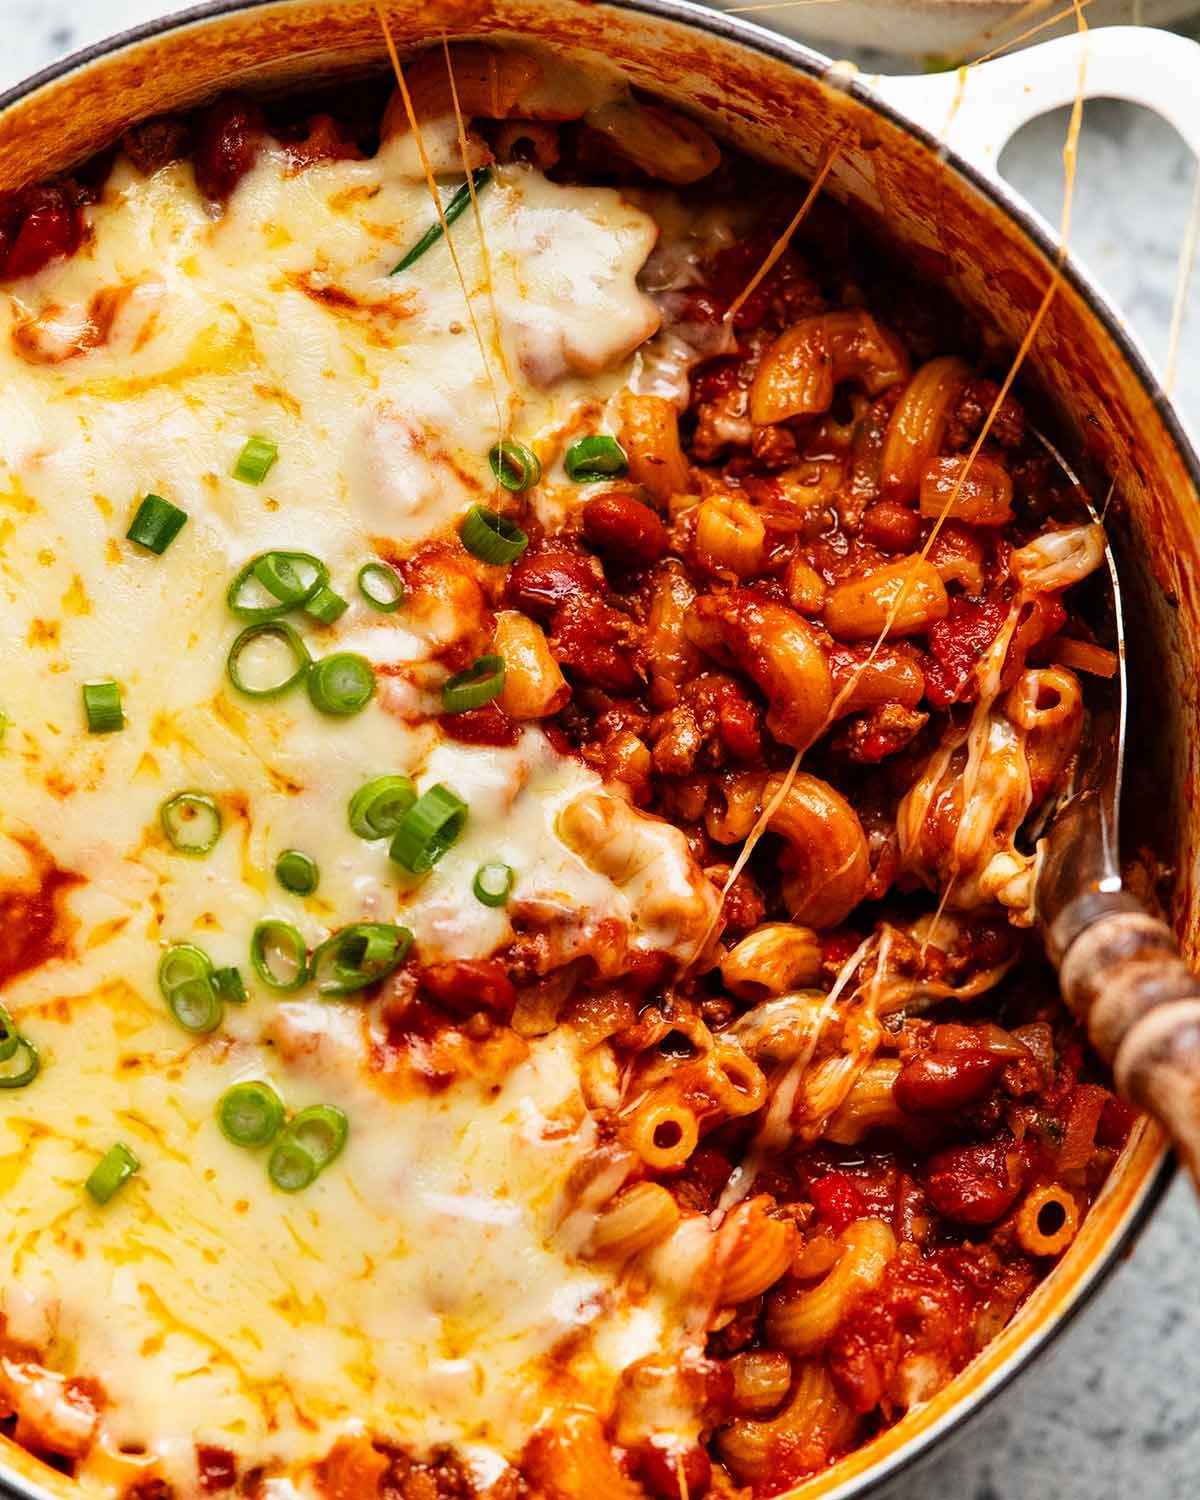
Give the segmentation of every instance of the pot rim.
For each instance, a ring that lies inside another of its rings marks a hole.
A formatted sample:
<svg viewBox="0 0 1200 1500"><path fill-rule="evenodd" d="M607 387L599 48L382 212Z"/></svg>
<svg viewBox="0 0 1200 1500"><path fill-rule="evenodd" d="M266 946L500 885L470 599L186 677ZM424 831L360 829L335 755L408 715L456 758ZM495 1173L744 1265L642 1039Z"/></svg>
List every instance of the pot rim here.
<svg viewBox="0 0 1200 1500"><path fill-rule="evenodd" d="M1158 1162L1139 1184L1120 1225L1060 1298L1001 1363L959 1398L950 1409L869 1467L822 1491L823 1500L861 1500L913 1468L985 1408L1068 1328L1081 1311L1090 1303L1131 1248L1165 1194L1175 1174L1176 1162L1168 1147L1160 1141ZM692 0L593 0L597 7L628 11L690 26L785 64L824 84L837 65L834 59L796 39ZM1027 201L999 177L988 174L854 76L840 76L836 86L938 155L945 169L953 171L1008 215L1051 264L1060 259L1058 238ZM0 113L9 110L34 93L112 55L178 30L283 3L287 0L208 0L127 28L62 57L0 93ZM1185 422L1136 337L1126 327L1120 312L1068 251L1060 263L1061 274L1105 328L1157 412L1195 488L1200 493L1200 456ZM46 1492L20 1475L5 1472L5 1459L0 1451L0 1500L50 1500ZM799 1497L824 1476L819 1473L792 1492Z"/></svg>

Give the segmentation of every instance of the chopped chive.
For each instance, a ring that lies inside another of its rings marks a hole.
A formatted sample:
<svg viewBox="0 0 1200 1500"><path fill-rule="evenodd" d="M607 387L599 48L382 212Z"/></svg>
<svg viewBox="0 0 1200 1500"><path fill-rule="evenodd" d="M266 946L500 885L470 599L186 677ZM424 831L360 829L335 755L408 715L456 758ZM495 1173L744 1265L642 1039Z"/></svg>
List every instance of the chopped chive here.
<svg viewBox="0 0 1200 1500"><path fill-rule="evenodd" d="M412 944L413 936L409 929L393 923L353 923L335 932L316 949L312 957L311 976L316 980L318 991L323 997L339 997L356 993L385 978L402 964Z"/></svg>
<svg viewBox="0 0 1200 1500"><path fill-rule="evenodd" d="M375 691L375 675L370 663L357 653L341 652L322 658L313 664L308 674L307 686L310 699L319 711L332 716L345 717L356 714L366 707Z"/></svg>
<svg viewBox="0 0 1200 1500"><path fill-rule="evenodd" d="M299 1111L288 1124L287 1133L292 1140L308 1152L317 1166L318 1172L322 1171L343 1151L349 1132L349 1122L344 1112L335 1106L318 1104Z"/></svg>
<svg viewBox="0 0 1200 1500"><path fill-rule="evenodd" d="M258 1080L235 1084L223 1094L217 1105L217 1121L224 1135L234 1144L247 1148L264 1146L276 1137L284 1123L285 1111L282 1100L271 1086Z"/></svg>
<svg viewBox="0 0 1200 1500"><path fill-rule="evenodd" d="M229 586L226 596L228 606L234 615L251 623L260 623L278 619L295 608L306 606L328 585L329 575L326 565L309 553L274 550L254 556L241 568Z"/></svg>
<svg viewBox="0 0 1200 1500"><path fill-rule="evenodd" d="M279 919L265 919L257 924L252 935L250 949L251 963L260 980L276 992L289 993L300 989L309 978L309 969L307 947L299 931L291 924Z"/></svg>
<svg viewBox="0 0 1200 1500"><path fill-rule="evenodd" d="M489 462L493 475L504 488L514 493L521 493L536 485L541 478L542 466L535 453L524 444L514 440L507 440L495 444L489 452Z"/></svg>
<svg viewBox="0 0 1200 1500"><path fill-rule="evenodd" d="M332 624L344 614L348 607L348 601L328 586L321 586L304 606L305 613L324 624Z"/></svg>
<svg viewBox="0 0 1200 1500"><path fill-rule="evenodd" d="M289 849L280 854L275 867L275 871L278 882L285 889L296 894L308 896L317 889L319 879L319 871L316 863L311 857L299 850Z"/></svg>
<svg viewBox="0 0 1200 1500"><path fill-rule="evenodd" d="M273 699L287 692L311 671L311 659L303 640L291 626L280 620L269 620L247 626L235 639L228 653L226 665L227 675L234 688L245 696L260 699ZM241 657L255 641L281 642L288 652L290 671L280 666L272 678L253 682L243 674Z"/></svg>
<svg viewBox="0 0 1200 1500"><path fill-rule="evenodd" d="M215 1030L223 1016L223 1004L214 982L213 966L207 954L193 944L181 943L168 948L161 958L158 969L159 988L174 1018L183 1029L195 1035L203 1035Z"/></svg>
<svg viewBox="0 0 1200 1500"><path fill-rule="evenodd" d="M476 899L486 906L495 908L504 905L507 901L515 882L515 872L511 866L499 861L488 863L480 867L474 878L472 889Z"/></svg>
<svg viewBox="0 0 1200 1500"><path fill-rule="evenodd" d="M38 1050L29 1039L22 1035L18 1037L17 1048L9 1061L0 1068L0 1088L13 1089L25 1087L38 1075L41 1065Z"/></svg>
<svg viewBox="0 0 1200 1500"><path fill-rule="evenodd" d="M128 539L157 555L162 555L179 533L188 519L187 513L158 495L148 493L140 503L126 535Z"/></svg>
<svg viewBox="0 0 1200 1500"><path fill-rule="evenodd" d="M478 659L472 666L448 679L442 686L443 710L449 714L456 714L483 706L499 695L505 683L505 663L499 655L488 655Z"/></svg>
<svg viewBox="0 0 1200 1500"><path fill-rule="evenodd" d="M125 1183L140 1169L141 1162L125 1144L118 1142L108 1150L86 1179L84 1186L89 1195L99 1204L106 1205Z"/></svg>
<svg viewBox="0 0 1200 1500"><path fill-rule="evenodd" d="M242 1004L247 1002L248 997L244 979L238 967L230 965L216 969L212 975L212 983L218 995L227 1003Z"/></svg>
<svg viewBox="0 0 1200 1500"><path fill-rule="evenodd" d="M574 482L583 484L623 476L627 470L627 459L624 451L613 437L601 434L582 438L568 448L564 461L564 466L568 476Z"/></svg>
<svg viewBox="0 0 1200 1500"><path fill-rule="evenodd" d="M39 1074L41 1064L38 1050L25 1036L18 1031L7 1010L0 1004L0 1089L13 1089L25 1087Z"/></svg>
<svg viewBox="0 0 1200 1500"><path fill-rule="evenodd" d="M397 610L403 601L405 592L403 582L394 569L382 563L371 562L364 565L358 573L357 581L360 594L371 607L383 613L389 613Z"/></svg>
<svg viewBox="0 0 1200 1500"><path fill-rule="evenodd" d="M471 182L464 181L455 192L445 206L441 217L424 232L388 274L393 275L408 269L443 236L443 219L447 227L457 219L471 202L471 187L477 195L492 178L491 167L483 166L471 173Z"/></svg>
<svg viewBox="0 0 1200 1500"><path fill-rule="evenodd" d="M89 734L105 734L121 730L125 724L120 687L113 680L86 682L81 689Z"/></svg>
<svg viewBox="0 0 1200 1500"><path fill-rule="evenodd" d="M391 859L413 874L423 874L433 867L459 838L467 821L468 805L444 784L438 783L423 794L404 816L393 838L389 851Z"/></svg>
<svg viewBox="0 0 1200 1500"><path fill-rule="evenodd" d="M319 1169L311 1154L301 1145L292 1139L285 1130L284 1136L274 1145L268 1164L268 1174L272 1183L283 1191L291 1193L302 1191L316 1179Z"/></svg>
<svg viewBox="0 0 1200 1500"><path fill-rule="evenodd" d="M21 1038L20 1034L17 1030L10 1014L4 1006L0 1003L0 1062L5 1062L12 1058L18 1049Z"/></svg>
<svg viewBox="0 0 1200 1500"><path fill-rule="evenodd" d="M528 543L528 536L511 521L496 512L481 506L475 506L468 511L459 528L460 538L466 550L479 559L490 564L507 565L521 556Z"/></svg>
<svg viewBox="0 0 1200 1500"><path fill-rule="evenodd" d="M160 821L167 839L178 852L194 857L201 857L211 852L218 840L222 825L220 812L213 798L207 794L193 791L181 791L164 802L160 810Z"/></svg>
<svg viewBox="0 0 1200 1500"><path fill-rule="evenodd" d="M253 485L261 484L278 459L278 449L274 443L259 436L252 436L247 440L232 470L233 477L245 483Z"/></svg>
<svg viewBox="0 0 1200 1500"><path fill-rule="evenodd" d="M358 837L369 840L393 836L405 814L417 800L417 792L410 778L400 775L375 777L356 792L349 803L348 816L351 829Z"/></svg>

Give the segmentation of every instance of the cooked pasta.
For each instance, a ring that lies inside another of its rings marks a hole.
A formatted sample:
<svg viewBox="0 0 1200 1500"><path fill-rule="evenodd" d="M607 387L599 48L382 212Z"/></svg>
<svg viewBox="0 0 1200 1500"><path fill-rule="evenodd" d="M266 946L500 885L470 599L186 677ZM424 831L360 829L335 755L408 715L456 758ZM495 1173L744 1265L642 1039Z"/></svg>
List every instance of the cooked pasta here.
<svg viewBox="0 0 1200 1500"><path fill-rule="evenodd" d="M765 1500L839 1459L956 1377L1066 1252L1132 1124L1028 950L1040 828L1071 778L1087 729L1088 675L1112 675L1117 658L1081 583L1104 562L1104 537L1055 486L1014 396L998 402L990 341L888 255L858 220L612 76L529 47L446 42L397 62L401 77L308 101L221 97L190 117L141 121L84 173L0 199L0 462L4 470L0 796L0 1423L96 1500L190 1500L221 1493L340 1500Z"/></svg>
<svg viewBox="0 0 1200 1500"><path fill-rule="evenodd" d="M897 1248L891 1228L878 1219L865 1219L848 1226L840 1236L841 1253L829 1273L812 1289L778 1291L769 1299L766 1315L766 1334L771 1345L795 1354L809 1354L821 1348L839 1327L851 1302L859 1295L878 1286Z"/></svg>
<svg viewBox="0 0 1200 1500"><path fill-rule="evenodd" d="M1019 1241L1028 1254L1035 1256L1057 1256L1067 1248L1075 1236L1079 1223L1079 1208L1073 1195L1061 1184L1043 1184L1031 1191L1022 1202L1016 1216L1016 1229Z"/></svg>

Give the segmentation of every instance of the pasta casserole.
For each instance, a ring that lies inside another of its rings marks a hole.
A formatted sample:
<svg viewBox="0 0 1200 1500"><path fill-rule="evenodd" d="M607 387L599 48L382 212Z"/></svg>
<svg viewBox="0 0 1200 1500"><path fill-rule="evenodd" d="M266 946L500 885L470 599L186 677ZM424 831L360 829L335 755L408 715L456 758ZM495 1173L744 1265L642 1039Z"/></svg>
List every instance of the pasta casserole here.
<svg viewBox="0 0 1200 1500"><path fill-rule="evenodd" d="M269 104L227 94L190 116L148 119L72 177L21 189L0 202L0 709L0 1426L89 1496L149 1500L230 1494L269 1500L752 1500L789 1490L924 1402L970 1362L1064 1253L1133 1123L1088 1055L1031 938L1038 827L1071 779L1085 724L1081 679L1116 669L1080 603L1105 548L995 377L995 351L954 305L889 259L854 217L607 75L528 48L461 43L415 55L393 81Z"/></svg>

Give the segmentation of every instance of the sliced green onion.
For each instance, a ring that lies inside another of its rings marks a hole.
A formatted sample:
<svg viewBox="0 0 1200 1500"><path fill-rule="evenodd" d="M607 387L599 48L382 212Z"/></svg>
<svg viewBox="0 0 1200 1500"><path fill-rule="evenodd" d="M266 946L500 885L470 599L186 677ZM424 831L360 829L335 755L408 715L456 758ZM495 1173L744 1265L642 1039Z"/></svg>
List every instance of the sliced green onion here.
<svg viewBox="0 0 1200 1500"><path fill-rule="evenodd" d="M21 1040L21 1035L17 1030L10 1014L4 1006L0 1003L0 1062L5 1062L12 1058L17 1051Z"/></svg>
<svg viewBox="0 0 1200 1500"><path fill-rule="evenodd" d="M168 1005L176 1021L188 1032L194 1034L206 1034L216 1029L220 1023L223 1015L222 1003L215 990L212 978L208 976L184 982L173 987L166 995Z"/></svg>
<svg viewBox="0 0 1200 1500"><path fill-rule="evenodd" d="M342 717L358 714L367 704L375 692L375 675L370 663L357 653L341 652L322 658L312 665L307 682L308 692L313 705L324 714Z"/></svg>
<svg viewBox="0 0 1200 1500"><path fill-rule="evenodd" d="M168 948L161 958L158 969L158 981L161 992L176 1021L191 1034L206 1034L219 1026L223 1013L223 1005L214 983L213 966L207 954L194 945L183 943Z"/></svg>
<svg viewBox="0 0 1200 1500"><path fill-rule="evenodd" d="M311 972L317 983L318 992L325 997L337 997L355 993L385 978L403 963L413 940L413 935L407 928L387 923L354 923L333 933L313 954Z"/></svg>
<svg viewBox="0 0 1200 1500"><path fill-rule="evenodd" d="M349 1132L349 1121L341 1109L331 1105L313 1105L297 1113L287 1126L287 1134L294 1143L306 1151L315 1163L320 1173L343 1151Z"/></svg>
<svg viewBox="0 0 1200 1500"><path fill-rule="evenodd" d="M40 1071L40 1057L37 1049L29 1039L22 1035L18 1035L16 1048L0 1066L0 1088L7 1089L21 1088L31 1083Z"/></svg>
<svg viewBox="0 0 1200 1500"><path fill-rule="evenodd" d="M493 475L504 488L514 493L521 493L536 485L541 478L542 468L540 461L534 452L524 444L514 440L507 440L495 444L489 452L489 462Z"/></svg>
<svg viewBox="0 0 1200 1500"><path fill-rule="evenodd" d="M255 485L261 484L278 459L278 449L274 443L259 436L252 436L247 440L232 470L233 477L248 484Z"/></svg>
<svg viewBox="0 0 1200 1500"><path fill-rule="evenodd" d="M425 792L406 813L393 838L389 851L391 859L413 874L422 874L432 868L460 836L467 821L468 805L445 785L438 783Z"/></svg>
<svg viewBox="0 0 1200 1500"><path fill-rule="evenodd" d="M280 618L293 609L307 605L329 582L328 568L317 558L309 553L274 550L254 556L241 568L228 587L226 595L228 607L235 616L253 624Z"/></svg>
<svg viewBox="0 0 1200 1500"><path fill-rule="evenodd" d="M305 613L324 624L332 624L343 615L349 606L346 599L327 586L322 586L304 606Z"/></svg>
<svg viewBox="0 0 1200 1500"><path fill-rule="evenodd" d="M224 1135L234 1144L249 1148L266 1145L275 1138L284 1123L285 1111L283 1103L273 1088L261 1081L250 1081L234 1085L223 1094L217 1105L217 1120Z"/></svg>
<svg viewBox="0 0 1200 1500"><path fill-rule="evenodd" d="M84 683L82 690L83 701L89 734L105 734L121 730L125 723L120 688L116 682L108 680Z"/></svg>
<svg viewBox="0 0 1200 1500"><path fill-rule="evenodd" d="M404 816L417 800L416 788L410 778L400 775L387 775L372 779L358 790L350 800L348 812L350 829L360 838L369 840L393 836Z"/></svg>
<svg viewBox="0 0 1200 1500"><path fill-rule="evenodd" d="M283 1191L291 1193L302 1191L316 1179L319 1169L316 1162L308 1151L285 1132L282 1138L274 1146L268 1164L268 1174L272 1183Z"/></svg>
<svg viewBox="0 0 1200 1500"><path fill-rule="evenodd" d="M283 621L275 620L249 625L239 633L229 650L226 665L227 675L234 688L245 696L258 699L272 699L286 693L310 672L311 659L303 641L294 629ZM248 680L243 674L241 657L256 641L269 641L283 644L289 654L291 670L282 676L278 667L273 679L269 678L258 683Z"/></svg>
<svg viewBox="0 0 1200 1500"><path fill-rule="evenodd" d="M276 862L275 873L280 885L286 890L301 895L311 895L317 888L319 880L319 870L317 864L311 857L299 850L290 849L282 852Z"/></svg>
<svg viewBox="0 0 1200 1500"><path fill-rule="evenodd" d="M300 989L308 979L309 969L306 944L299 931L291 924L279 919L267 919L257 924L252 935L250 953L252 965L262 982L275 991L289 993Z"/></svg>
<svg viewBox="0 0 1200 1500"><path fill-rule="evenodd" d="M494 511L478 505L468 511L459 528L460 539L468 552L486 563L506 565L518 559L528 544L528 537L517 525Z"/></svg>
<svg viewBox="0 0 1200 1500"><path fill-rule="evenodd" d="M10 1089L24 1087L36 1077L40 1069L40 1059L37 1049L17 1029L8 1010L0 1004L0 1088Z"/></svg>
<svg viewBox="0 0 1200 1500"><path fill-rule="evenodd" d="M89 1195L99 1204L107 1204L124 1184L140 1169L141 1163L131 1150L119 1141L108 1150L86 1179L84 1186Z"/></svg>
<svg viewBox="0 0 1200 1500"><path fill-rule="evenodd" d="M370 606L383 613L394 612L403 602L405 591L403 581L393 568L379 562L369 562L360 569L357 578L359 592Z"/></svg>
<svg viewBox="0 0 1200 1500"><path fill-rule="evenodd" d="M474 878L472 890L475 896L483 905L490 907L498 907L506 903L515 882L515 872L510 865L500 862L490 862L480 867Z"/></svg>
<svg viewBox="0 0 1200 1500"><path fill-rule="evenodd" d="M471 667L449 678L444 684L442 690L443 709L448 714L460 713L483 706L499 695L503 688L505 679L505 662L499 655L488 655L478 659Z"/></svg>
<svg viewBox="0 0 1200 1500"><path fill-rule="evenodd" d="M7 730L14 722L10 715L4 711L0 709L0 742L2 742L5 736Z"/></svg>
<svg viewBox="0 0 1200 1500"><path fill-rule="evenodd" d="M179 943L168 948L161 958L158 971L160 986L165 989L200 977L211 976L213 969L210 957L196 945L188 943Z"/></svg>
<svg viewBox="0 0 1200 1500"><path fill-rule="evenodd" d="M296 554L277 550L258 555L250 564L252 575L273 597L286 604L293 606L309 598L317 581L328 575L323 563L307 554ZM313 577L307 584L297 568L296 563L307 563L315 564Z"/></svg>
<svg viewBox="0 0 1200 1500"><path fill-rule="evenodd" d="M388 274L394 275L409 268L443 236L443 220L447 227L457 219L471 202L473 185L476 195L491 179L491 167L484 166L476 169L471 175L472 183L464 181L443 208L441 217L427 229Z"/></svg>
<svg viewBox="0 0 1200 1500"><path fill-rule="evenodd" d="M158 555L162 555L176 537L188 519L187 513L156 494L147 494L141 502L126 535L128 539Z"/></svg>
<svg viewBox="0 0 1200 1500"><path fill-rule="evenodd" d="M247 1002L248 996L243 976L237 966L224 966L213 971L212 983L219 996L228 1003L243 1004Z"/></svg>
<svg viewBox="0 0 1200 1500"><path fill-rule="evenodd" d="M568 448L564 461L564 467L569 478L576 483L589 483L622 476L627 472L627 459L624 451L613 437L606 435L593 435L579 440Z"/></svg>
<svg viewBox="0 0 1200 1500"><path fill-rule="evenodd" d="M215 847L221 831L222 823L220 812L213 798L202 792L182 791L165 801L160 810L160 819L165 834L174 849L181 853L195 857L206 855Z"/></svg>

